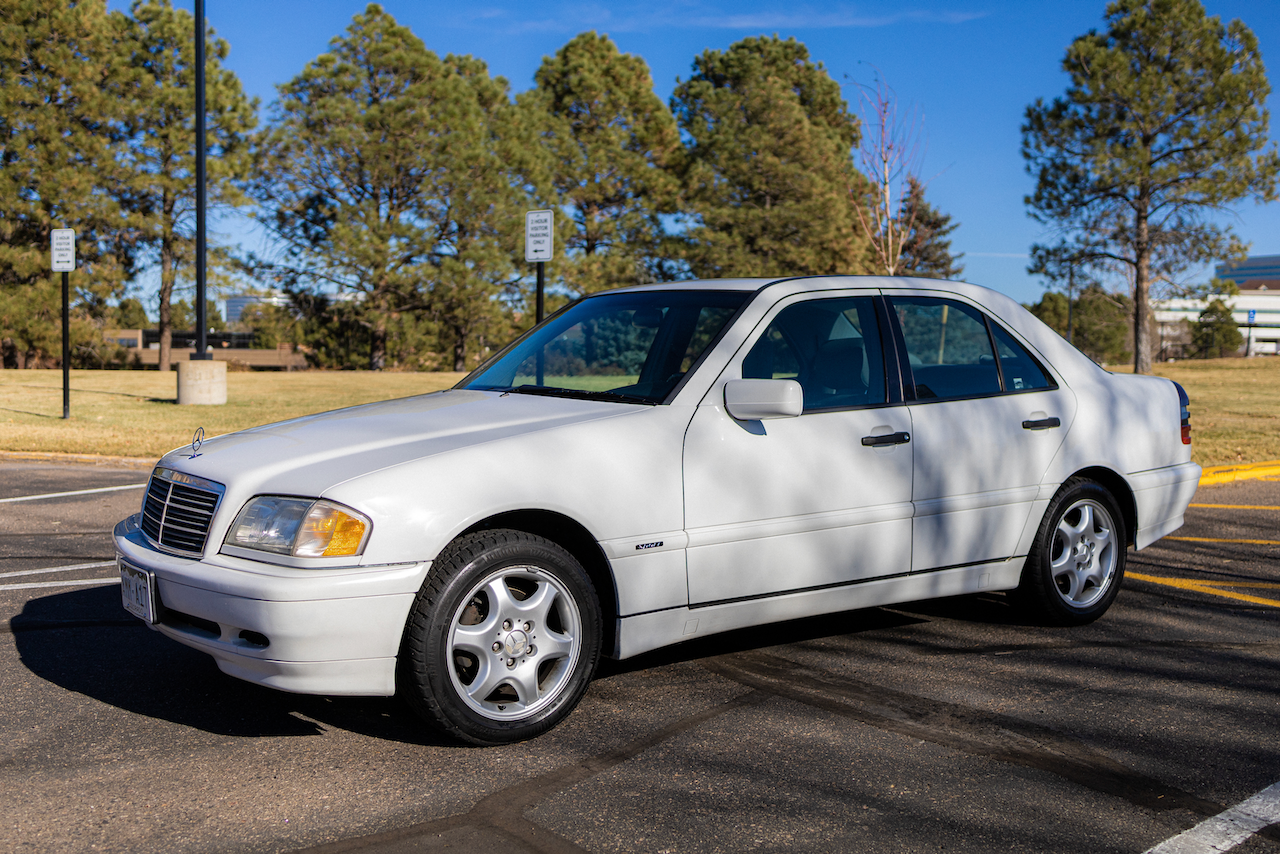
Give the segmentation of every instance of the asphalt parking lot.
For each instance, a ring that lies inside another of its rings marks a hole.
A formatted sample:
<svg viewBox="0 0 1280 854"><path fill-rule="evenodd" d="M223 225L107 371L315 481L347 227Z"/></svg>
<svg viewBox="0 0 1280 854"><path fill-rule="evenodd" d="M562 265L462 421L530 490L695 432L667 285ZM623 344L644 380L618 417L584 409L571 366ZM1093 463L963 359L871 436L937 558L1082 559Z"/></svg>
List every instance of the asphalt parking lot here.
<svg viewBox="0 0 1280 854"><path fill-rule="evenodd" d="M579 709L558 729L533 742L483 750L438 739L395 699L338 699L282 694L219 674L211 659L153 633L121 609L110 543L110 526L139 506L146 470L0 460L0 792L0 851L573 851L1144 852L1163 843L1162 851L1280 851L1280 796L1258 795L1280 780L1280 482L1254 481L1200 489L1183 530L1140 553L1130 552L1125 589L1105 619L1080 629L1029 626L1000 594L854 612L735 633L604 666Z"/></svg>

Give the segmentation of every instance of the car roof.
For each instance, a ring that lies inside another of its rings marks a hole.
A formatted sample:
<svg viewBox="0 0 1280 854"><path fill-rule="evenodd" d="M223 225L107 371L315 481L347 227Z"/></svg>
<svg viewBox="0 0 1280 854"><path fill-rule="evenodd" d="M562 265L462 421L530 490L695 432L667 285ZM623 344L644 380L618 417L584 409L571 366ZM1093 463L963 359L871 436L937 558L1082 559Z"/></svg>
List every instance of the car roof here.
<svg viewBox="0 0 1280 854"><path fill-rule="evenodd" d="M962 293L969 292L997 293L981 286L956 281L921 277L894 277L874 275L823 275L819 276L751 277L695 279L639 285L616 289L611 293L677 290L694 290L759 291L773 286L792 285L788 290L832 290L854 288L905 289L930 289Z"/></svg>
<svg viewBox="0 0 1280 854"><path fill-rule="evenodd" d="M1075 373L1101 373L1101 369L1086 356L1041 322L1017 301L998 291L975 284L934 278L863 275L831 275L764 278L697 279L637 286L602 293L614 293L677 290L709 290L767 292L771 297L779 299L796 294L827 290L876 289L887 291L930 291L967 297L1002 321L1013 326L1052 364L1062 368L1073 365Z"/></svg>

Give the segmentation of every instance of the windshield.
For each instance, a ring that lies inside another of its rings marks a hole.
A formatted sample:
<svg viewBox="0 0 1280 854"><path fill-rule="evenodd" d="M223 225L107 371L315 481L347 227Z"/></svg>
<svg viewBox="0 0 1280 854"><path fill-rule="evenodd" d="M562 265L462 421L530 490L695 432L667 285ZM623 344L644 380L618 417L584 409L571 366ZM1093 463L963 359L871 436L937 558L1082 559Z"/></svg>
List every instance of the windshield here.
<svg viewBox="0 0 1280 854"><path fill-rule="evenodd" d="M648 291L602 295L586 298L553 317L491 363L463 381L458 388L506 391L653 404L661 403L716 338L750 293L733 291Z"/></svg>

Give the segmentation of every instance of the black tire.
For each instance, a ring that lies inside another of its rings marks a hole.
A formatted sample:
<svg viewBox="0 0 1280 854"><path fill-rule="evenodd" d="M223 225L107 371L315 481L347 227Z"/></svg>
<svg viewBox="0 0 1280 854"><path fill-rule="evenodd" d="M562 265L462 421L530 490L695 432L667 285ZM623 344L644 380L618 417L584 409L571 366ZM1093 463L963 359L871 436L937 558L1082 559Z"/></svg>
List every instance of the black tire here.
<svg viewBox="0 0 1280 854"><path fill-rule="evenodd" d="M599 657L602 618L595 590L585 570L569 552L548 539L515 530L497 529L465 535L447 546L434 563L409 615L398 664L397 690L429 724L462 740L479 745L497 745L529 739L549 730L570 713L588 688Z"/></svg>
<svg viewBox="0 0 1280 854"><path fill-rule="evenodd" d="M1045 624L1064 626L1084 625L1098 619L1108 610L1118 593L1123 580L1128 540L1124 518L1112 494L1102 485L1088 478L1070 478L1054 496L1040 525L1023 569L1017 597L1032 614Z"/></svg>

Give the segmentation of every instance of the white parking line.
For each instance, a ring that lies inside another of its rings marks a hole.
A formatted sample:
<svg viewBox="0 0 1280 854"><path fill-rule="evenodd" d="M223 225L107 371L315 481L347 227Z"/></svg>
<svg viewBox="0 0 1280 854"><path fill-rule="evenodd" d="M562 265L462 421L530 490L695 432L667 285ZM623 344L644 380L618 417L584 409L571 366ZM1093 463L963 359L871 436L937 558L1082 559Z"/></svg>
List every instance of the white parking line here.
<svg viewBox="0 0 1280 854"><path fill-rule="evenodd" d="M98 562L28 570L0 573L0 578L4 578L33 575L89 569L103 568L116 565L115 561Z"/></svg>
<svg viewBox="0 0 1280 854"><path fill-rule="evenodd" d="M121 579L117 576L104 578L72 580L16 584L0 585L0 591L20 590L27 589L61 587L119 584Z"/></svg>
<svg viewBox="0 0 1280 854"><path fill-rule="evenodd" d="M23 496L0 499L0 503L7 503L31 501L50 499L72 496L119 491L146 487L146 483L134 484L55 493Z"/></svg>
<svg viewBox="0 0 1280 854"><path fill-rule="evenodd" d="M1240 845L1259 830L1280 821L1280 783L1276 783L1241 803L1148 850L1145 854L1219 854Z"/></svg>

